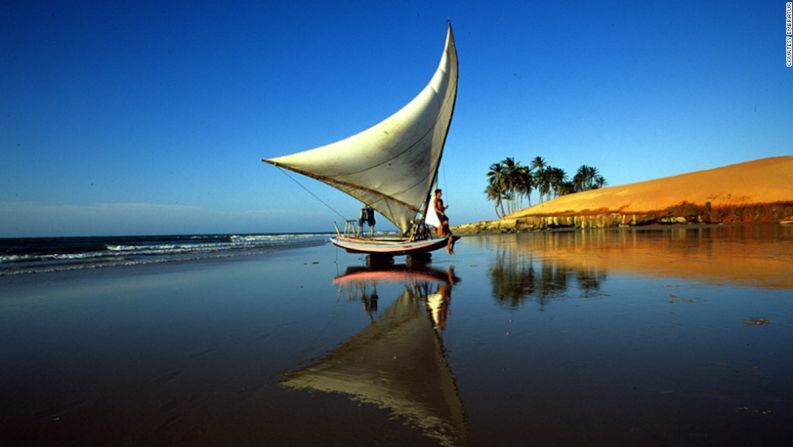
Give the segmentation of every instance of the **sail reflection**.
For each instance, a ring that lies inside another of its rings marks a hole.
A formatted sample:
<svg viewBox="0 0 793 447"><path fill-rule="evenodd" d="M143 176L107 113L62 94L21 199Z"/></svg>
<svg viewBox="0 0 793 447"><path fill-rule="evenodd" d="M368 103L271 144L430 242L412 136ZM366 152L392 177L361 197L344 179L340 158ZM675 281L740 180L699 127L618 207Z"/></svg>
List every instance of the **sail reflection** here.
<svg viewBox="0 0 793 447"><path fill-rule="evenodd" d="M453 285L460 281L451 267L447 271L426 267L412 269L401 264L384 268L349 268L345 274L334 279L334 283L348 298L359 299L372 320L368 326L312 365L289 374L282 384L291 389L344 393L354 400L388 410L443 445L468 445L468 433L466 417L455 379L445 358L441 332L445 328ZM389 282L404 285L401 295L380 315L376 317L379 298L377 285Z"/></svg>

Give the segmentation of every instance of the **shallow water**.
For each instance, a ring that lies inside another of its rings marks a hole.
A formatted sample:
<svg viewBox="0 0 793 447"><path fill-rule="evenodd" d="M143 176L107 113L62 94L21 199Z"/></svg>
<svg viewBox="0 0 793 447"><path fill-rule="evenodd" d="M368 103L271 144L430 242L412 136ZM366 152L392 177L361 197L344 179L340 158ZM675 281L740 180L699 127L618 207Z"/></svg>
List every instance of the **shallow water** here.
<svg viewBox="0 0 793 447"><path fill-rule="evenodd" d="M365 268L365 259L325 246L287 250L234 260L114 268L0 278L0 445L642 445L790 445L793 434L793 228L777 226L541 233L463 238L454 257L436 253L430 266L406 265Z"/></svg>
<svg viewBox="0 0 793 447"><path fill-rule="evenodd" d="M258 255L274 250L320 245L326 243L331 234L214 234L135 236L65 237L27 238L0 238L0 276L35 274L90 269L192 261Z"/></svg>

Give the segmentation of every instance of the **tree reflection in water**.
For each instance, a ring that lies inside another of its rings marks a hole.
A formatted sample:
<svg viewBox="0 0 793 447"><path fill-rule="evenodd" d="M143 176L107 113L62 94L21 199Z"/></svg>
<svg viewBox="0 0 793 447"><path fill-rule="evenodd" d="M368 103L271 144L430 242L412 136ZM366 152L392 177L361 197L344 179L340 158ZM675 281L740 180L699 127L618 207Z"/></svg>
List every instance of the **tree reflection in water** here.
<svg viewBox="0 0 793 447"><path fill-rule="evenodd" d="M685 278L712 283L737 283L770 288L793 288L793 245L790 241L793 228L779 225L739 226L655 227L636 229L562 231L471 237L468 241L495 251L489 271L493 295L497 301L515 308L528 299L535 299L542 307L551 299L558 299L577 292L585 296L597 295L608 272L624 275Z"/></svg>
<svg viewBox="0 0 793 447"><path fill-rule="evenodd" d="M549 249L558 250L577 243L575 235L560 233L546 233L540 240L523 238L514 235L492 238L496 252L489 270L493 297L501 304L511 307L518 307L527 300L536 300L542 310L549 300L562 298L570 294L572 285L586 297L598 293L602 283L607 277L605 269L594 263L572 263L562 258L545 256L542 250Z"/></svg>
<svg viewBox="0 0 793 447"><path fill-rule="evenodd" d="M791 240L793 227L774 224L758 224L754 225L729 225L653 228L612 233L611 243L616 249L605 251L598 247L603 254L598 261L602 264L608 263L611 271L622 271L662 277L675 276L713 283L741 283L746 285L775 288L793 288L793 244Z"/></svg>

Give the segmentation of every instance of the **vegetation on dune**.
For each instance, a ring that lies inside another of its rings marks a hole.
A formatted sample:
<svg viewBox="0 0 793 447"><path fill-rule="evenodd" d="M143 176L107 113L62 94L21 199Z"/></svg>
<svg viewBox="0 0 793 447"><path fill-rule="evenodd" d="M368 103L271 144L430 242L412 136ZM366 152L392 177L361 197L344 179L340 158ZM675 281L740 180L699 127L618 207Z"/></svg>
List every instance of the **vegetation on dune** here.
<svg viewBox="0 0 793 447"><path fill-rule="evenodd" d="M538 194L540 202L571 193L586 191L603 187L607 183L604 177L599 173L597 168L586 165L581 165L571 180L563 169L549 165L540 155L531 160L530 166L523 166L512 157L508 157L501 161L490 166L487 175L487 186L484 191L488 199L494 202L495 214L500 218L524 208L524 199L531 207L531 195L535 190Z"/></svg>

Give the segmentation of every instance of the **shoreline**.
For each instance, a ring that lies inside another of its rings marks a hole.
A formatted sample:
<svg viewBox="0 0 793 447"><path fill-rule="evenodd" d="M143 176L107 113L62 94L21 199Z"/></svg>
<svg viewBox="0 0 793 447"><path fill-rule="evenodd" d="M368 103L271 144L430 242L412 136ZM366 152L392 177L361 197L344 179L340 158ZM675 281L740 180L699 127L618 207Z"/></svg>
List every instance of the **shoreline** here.
<svg viewBox="0 0 793 447"><path fill-rule="evenodd" d="M254 240L236 242L225 235L209 238L199 237L195 243L196 235L180 235L165 238L161 236L149 237L129 236L126 245L117 245L117 238L87 238L83 241L69 238L53 239L54 243L47 238L40 239L14 240L0 247L0 277L9 277L61 272L95 270L116 267L129 267L243 258L276 252L288 249L323 245L328 242L323 238L316 237L256 235Z"/></svg>
<svg viewBox="0 0 793 447"><path fill-rule="evenodd" d="M698 227L714 225L793 224L793 201L712 207L709 202L702 206L684 202L662 210L636 213L623 213L604 210L585 210L578 212L566 212L524 215L516 217L506 217L495 220L466 223L451 228L455 233L466 234L510 233L524 231L537 231L559 229L636 228L652 226L666 227L673 226L691 226Z"/></svg>

